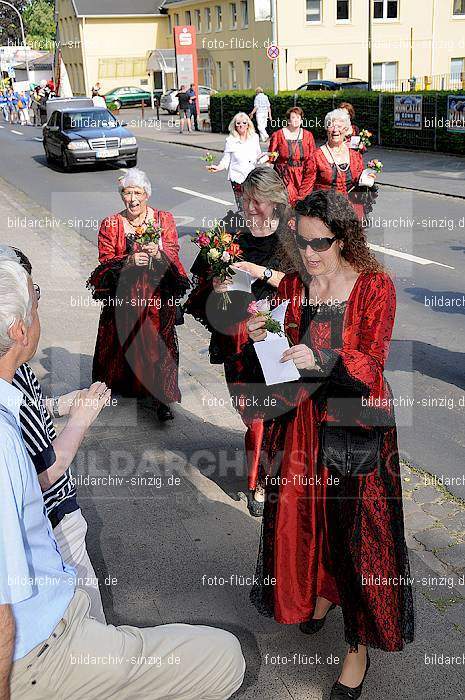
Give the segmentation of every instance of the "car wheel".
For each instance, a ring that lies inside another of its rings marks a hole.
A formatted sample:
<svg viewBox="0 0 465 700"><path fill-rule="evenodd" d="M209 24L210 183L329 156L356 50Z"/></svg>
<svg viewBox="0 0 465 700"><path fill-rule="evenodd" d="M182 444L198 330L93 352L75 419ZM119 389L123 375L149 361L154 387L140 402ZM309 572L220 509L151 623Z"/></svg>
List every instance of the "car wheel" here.
<svg viewBox="0 0 465 700"><path fill-rule="evenodd" d="M129 159L126 160L126 164L128 168L132 168L137 166L137 164L138 160L137 157Z"/></svg>
<svg viewBox="0 0 465 700"><path fill-rule="evenodd" d="M122 104L120 100L115 100L114 103L116 109L119 110L121 109Z"/></svg>
<svg viewBox="0 0 465 700"><path fill-rule="evenodd" d="M71 162L70 157L66 149L63 149L62 154L62 167L65 172L71 172L72 170L73 166Z"/></svg>

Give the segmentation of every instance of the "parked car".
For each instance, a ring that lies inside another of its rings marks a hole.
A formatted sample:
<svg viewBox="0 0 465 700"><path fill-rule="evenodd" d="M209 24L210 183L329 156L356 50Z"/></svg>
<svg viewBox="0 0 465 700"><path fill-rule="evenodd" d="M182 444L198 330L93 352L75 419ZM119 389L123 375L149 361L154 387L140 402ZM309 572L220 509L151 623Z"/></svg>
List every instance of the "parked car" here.
<svg viewBox="0 0 465 700"><path fill-rule="evenodd" d="M139 87L120 87L112 90L104 95L107 106L113 103L118 110L123 107L136 106L141 106L143 101L146 107L151 105L151 94L150 92ZM162 90L154 90L153 92L155 101L162 93Z"/></svg>
<svg viewBox="0 0 465 700"><path fill-rule="evenodd" d="M129 168L137 165L138 148L136 138L125 126L124 122L120 123L108 109L87 107L79 108L67 107L54 110L43 129L43 145L47 162L59 162L65 171L70 171L75 166L82 164L93 164L103 162L119 163L123 160Z"/></svg>
<svg viewBox="0 0 465 700"><path fill-rule="evenodd" d="M362 80L350 78L337 78L333 80L319 79L310 80L299 87L298 90L322 91L325 90L334 91L344 89L349 89L368 90L368 82Z"/></svg>
<svg viewBox="0 0 465 700"><path fill-rule="evenodd" d="M177 95L180 90L176 88L169 90L162 95L160 104L161 108L168 112L170 114L177 114L179 101ZM210 104L210 96L217 93L217 91L206 86L199 85L199 94L200 112L208 112Z"/></svg>

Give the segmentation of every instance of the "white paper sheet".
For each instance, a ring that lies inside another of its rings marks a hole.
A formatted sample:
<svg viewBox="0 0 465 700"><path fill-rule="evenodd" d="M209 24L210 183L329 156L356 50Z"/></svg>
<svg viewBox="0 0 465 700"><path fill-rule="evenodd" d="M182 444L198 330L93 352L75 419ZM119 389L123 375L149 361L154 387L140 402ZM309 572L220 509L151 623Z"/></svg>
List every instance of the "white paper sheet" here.
<svg viewBox="0 0 465 700"><path fill-rule="evenodd" d="M228 291L239 291L251 293L251 287L253 279L251 275L243 270L237 269L234 274L232 278L232 284Z"/></svg>
<svg viewBox="0 0 465 700"><path fill-rule="evenodd" d="M272 318L280 323L282 329L284 329L284 322L286 313L290 300L286 300L276 307L271 310L271 314Z"/></svg>
<svg viewBox="0 0 465 700"><path fill-rule="evenodd" d="M375 182L375 178L373 177L374 173L374 171L370 169L364 169L361 174L359 180L359 185L368 187L372 188Z"/></svg>
<svg viewBox="0 0 465 700"><path fill-rule="evenodd" d="M360 145L361 139L361 137L359 136L352 136L350 142L349 148L358 150Z"/></svg>
<svg viewBox="0 0 465 700"><path fill-rule="evenodd" d="M289 342L285 336L279 336L273 333L268 333L265 341L254 343L254 347L261 366L263 371L266 385L269 386L297 380L301 377L293 361L289 361L285 363L280 362L282 356L285 351L290 348Z"/></svg>

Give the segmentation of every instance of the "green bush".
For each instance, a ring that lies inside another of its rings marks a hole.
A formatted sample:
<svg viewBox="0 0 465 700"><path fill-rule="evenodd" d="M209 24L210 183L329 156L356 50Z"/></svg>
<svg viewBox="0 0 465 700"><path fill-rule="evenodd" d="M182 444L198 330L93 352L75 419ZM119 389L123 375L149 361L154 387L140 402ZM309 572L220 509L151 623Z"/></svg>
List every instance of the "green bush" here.
<svg viewBox="0 0 465 700"><path fill-rule="evenodd" d="M394 93L387 93L352 90L334 92L325 91L311 92L304 91L290 92L280 92L277 96L267 93L270 98L273 120L268 130L275 131L283 126L286 112L291 106L298 105L304 110L305 127L312 131L315 137L321 139L325 138L324 121L325 115L344 101L350 102L354 107L356 114L355 122L360 129L365 128L373 133L372 143L390 147L431 150L465 155L465 135L461 133L454 134L441 127L425 126L425 118L434 125L436 117L447 119L447 96L464 94L465 90L453 91L432 91L416 92L415 95L423 95L423 128L419 130L399 129L394 127ZM227 133L229 123L237 112L243 111L249 114L252 110L255 93L251 91L228 91L211 96L210 109L212 131L218 133Z"/></svg>

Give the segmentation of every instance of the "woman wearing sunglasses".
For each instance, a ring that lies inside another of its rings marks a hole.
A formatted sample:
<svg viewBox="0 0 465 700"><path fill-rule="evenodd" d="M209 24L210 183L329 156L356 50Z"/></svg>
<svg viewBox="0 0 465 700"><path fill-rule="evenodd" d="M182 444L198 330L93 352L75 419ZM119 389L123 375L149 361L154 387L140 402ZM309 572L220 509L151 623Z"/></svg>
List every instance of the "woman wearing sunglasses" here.
<svg viewBox="0 0 465 700"><path fill-rule="evenodd" d="M251 120L246 113L237 113L229 125L229 135L226 139L224 154L218 165L207 166L208 172L219 172L223 170L228 170L228 177L233 190L238 211L243 212L243 184L247 176L259 163L263 163L268 160L268 154L261 151L259 137Z"/></svg>
<svg viewBox="0 0 465 700"><path fill-rule="evenodd" d="M200 254L190 269L194 276L194 286L185 305L186 311L191 314L211 332L211 338L209 351L211 364L224 364L226 380L230 391L233 396L237 369L236 362L231 363L231 358L240 358L241 347L248 339L246 325L249 304L253 301L271 300L276 294L278 286L285 274L295 269L288 252L293 233L289 226L291 211L288 206L287 192L280 177L268 166L260 166L250 173L244 183L244 204L245 218L230 212L220 224L226 231L236 236L235 240L240 247L242 260L234 266L239 270L248 273L251 284L251 291L231 291L232 279L223 282L217 278L212 278ZM263 421L245 421L248 429L245 437L248 472L248 507L253 516L260 517L263 512L264 490L258 479L259 462L263 432ZM231 302L225 311L222 306L222 293L228 293ZM240 401L232 403L242 413Z"/></svg>
<svg viewBox="0 0 465 700"><path fill-rule="evenodd" d="M266 490L262 542L256 571L261 584L254 587L250 598L259 611L285 624L298 624L303 634L316 634L323 626L328 612L337 605L342 609L345 639L349 647L340 675L331 691L331 700L360 697L370 662L367 647L399 652L413 637L413 612L407 549L404 536L402 497L395 419L392 407L392 393L383 375L397 307L393 282L368 247L361 223L344 197L331 191L313 193L296 206L297 223L293 250L298 273L284 276L278 290L277 301L290 300L284 325L291 347L282 354L281 363L293 363L302 377L299 381L267 388L282 407L282 416L265 421L265 448L267 461ZM252 345L266 339L265 320L254 316L246 323L250 340L243 350L241 381L257 383L261 371Z"/></svg>

